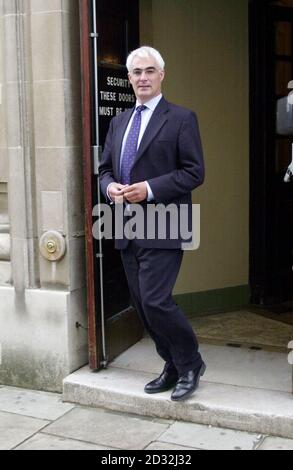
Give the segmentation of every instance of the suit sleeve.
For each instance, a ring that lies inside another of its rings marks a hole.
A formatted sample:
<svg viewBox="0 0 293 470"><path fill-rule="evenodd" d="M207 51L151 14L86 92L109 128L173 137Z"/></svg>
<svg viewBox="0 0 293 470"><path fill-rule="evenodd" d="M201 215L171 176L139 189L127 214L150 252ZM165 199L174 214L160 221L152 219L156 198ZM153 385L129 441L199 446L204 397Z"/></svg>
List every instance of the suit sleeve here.
<svg viewBox="0 0 293 470"><path fill-rule="evenodd" d="M179 131L178 139L177 154L178 168L171 172L161 176L150 179L148 181L154 196L156 203L168 203L174 199L192 191L203 183L205 174L203 153L198 123L196 115L191 111L183 121Z"/></svg>
<svg viewBox="0 0 293 470"><path fill-rule="evenodd" d="M108 185L115 182L114 175L112 159L112 149L114 129L113 119L110 124L109 130L107 135L103 153L101 161L99 168L99 174L101 189L106 199L108 199L107 191Z"/></svg>

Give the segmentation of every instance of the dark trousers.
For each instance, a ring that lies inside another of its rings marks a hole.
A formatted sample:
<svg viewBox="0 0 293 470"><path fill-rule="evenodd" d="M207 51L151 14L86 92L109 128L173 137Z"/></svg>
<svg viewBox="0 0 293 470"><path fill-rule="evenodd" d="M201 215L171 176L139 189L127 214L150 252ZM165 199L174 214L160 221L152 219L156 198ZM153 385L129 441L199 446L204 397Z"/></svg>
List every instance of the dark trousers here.
<svg viewBox="0 0 293 470"><path fill-rule="evenodd" d="M202 359L198 351L198 343L195 335L189 323L185 317L181 309L177 306L172 297L172 292L179 272L183 257L183 250L149 249L139 247L135 241L130 241L127 248L121 251L121 257L127 278L131 296L138 312L147 331L155 343L157 351L167 364L168 370L176 369L179 375L184 375L187 371L198 368L202 363Z"/></svg>

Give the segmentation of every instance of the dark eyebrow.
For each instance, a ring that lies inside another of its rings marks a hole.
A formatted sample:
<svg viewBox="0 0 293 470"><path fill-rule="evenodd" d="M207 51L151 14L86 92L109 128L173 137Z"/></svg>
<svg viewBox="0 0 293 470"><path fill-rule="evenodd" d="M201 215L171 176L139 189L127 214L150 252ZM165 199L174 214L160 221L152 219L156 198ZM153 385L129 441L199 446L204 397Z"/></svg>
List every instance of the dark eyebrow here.
<svg viewBox="0 0 293 470"><path fill-rule="evenodd" d="M148 67L144 70L148 71L151 70L156 70L156 68L154 67ZM134 71L132 72L140 71L140 72L144 69L136 68L132 70Z"/></svg>

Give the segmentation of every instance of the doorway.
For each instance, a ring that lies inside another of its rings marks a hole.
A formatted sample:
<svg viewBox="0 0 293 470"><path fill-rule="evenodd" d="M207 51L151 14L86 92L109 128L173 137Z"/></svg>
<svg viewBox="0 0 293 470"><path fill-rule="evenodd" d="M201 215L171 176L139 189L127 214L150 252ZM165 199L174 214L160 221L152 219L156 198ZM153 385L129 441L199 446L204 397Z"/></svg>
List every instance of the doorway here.
<svg viewBox="0 0 293 470"><path fill-rule="evenodd" d="M277 100L289 94L288 82L293 79L293 1L281 1L251 0L250 5L250 131L251 137L250 150L250 281L253 304L267 306L279 313L286 313L286 309L292 312L293 290L293 182L285 184L284 177L291 160L292 137L278 135L276 129Z"/></svg>
<svg viewBox="0 0 293 470"><path fill-rule="evenodd" d="M88 293L90 355L90 368L95 369L106 367L109 362L142 338L143 330L135 311L132 307L119 253L114 248L112 241L103 241L102 248L92 237L92 207L98 202L98 162L111 118L118 112L133 106L131 90L125 82L126 72L124 64L128 52L139 45L139 1L81 0L83 64L84 149L87 239ZM250 198L251 203L250 224L250 284L253 304L263 306L273 305L286 307L286 302L292 301L292 214L292 183L285 185L283 178L291 157L289 138L277 136L275 129L276 102L278 98L287 94L287 84L291 77L293 58L293 29L292 8L282 7L263 0L258 1L250 0L250 129L251 133ZM124 101L118 104L113 97L125 95ZM95 89L95 64L97 64L97 89ZM251 323L250 316L246 321ZM255 343L248 342L253 347Z"/></svg>

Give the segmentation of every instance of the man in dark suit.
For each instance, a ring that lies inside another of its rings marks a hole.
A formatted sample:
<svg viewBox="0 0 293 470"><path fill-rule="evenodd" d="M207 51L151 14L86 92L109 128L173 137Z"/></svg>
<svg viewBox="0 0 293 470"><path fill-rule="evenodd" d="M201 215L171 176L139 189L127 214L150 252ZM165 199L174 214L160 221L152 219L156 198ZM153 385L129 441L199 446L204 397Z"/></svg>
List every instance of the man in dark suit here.
<svg viewBox="0 0 293 470"><path fill-rule="evenodd" d="M198 344L195 334L180 308L176 305L172 297L172 292L181 266L183 255L181 231L175 239L171 233L175 225L172 213L166 219L166 235L163 240L156 227L154 237L148 238L146 233L147 223L147 209L150 204L162 207L172 204L174 208L187 208L189 228L192 214L192 204L191 191L201 185L204 179L204 166L202 148L196 115L191 111L167 102L161 92L165 64L159 52L149 47L143 47L130 54L127 61L130 81L133 87L137 100L135 108L119 115L112 120L106 141L100 168L101 189L109 201L123 200L126 210L126 221L136 203L144 210L144 236L129 241L127 236L115 241L116 248L121 250L121 255L132 298L147 331L155 343L157 351L165 362L164 370L160 376L145 386L145 393L158 393L174 388L170 399L177 401L186 399L197 389L200 378L205 372L206 367L198 350Z"/></svg>

